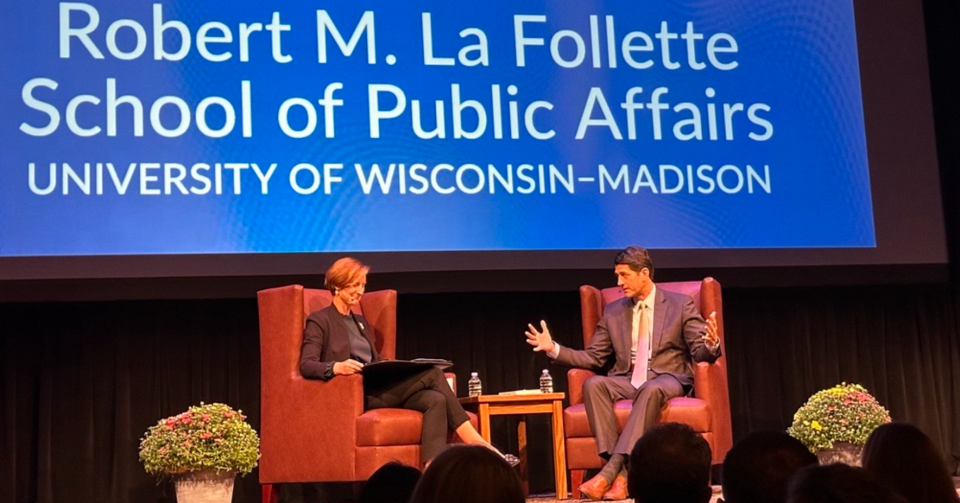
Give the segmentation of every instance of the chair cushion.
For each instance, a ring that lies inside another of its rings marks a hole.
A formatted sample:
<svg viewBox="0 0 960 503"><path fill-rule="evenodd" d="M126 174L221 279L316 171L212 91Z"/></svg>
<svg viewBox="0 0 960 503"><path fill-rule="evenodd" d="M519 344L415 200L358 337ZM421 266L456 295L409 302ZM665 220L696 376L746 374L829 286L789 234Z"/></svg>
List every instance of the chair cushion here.
<svg viewBox="0 0 960 503"><path fill-rule="evenodd" d="M357 418L357 446L386 446L419 445L421 440L422 420L422 413L406 409L385 408L367 411ZM477 415L471 412L467 412L468 417L475 429L479 430L479 421ZM450 441L460 441L458 437L451 431Z"/></svg>
<svg viewBox="0 0 960 503"><path fill-rule="evenodd" d="M668 400L661 412L660 422L677 422L689 425L697 432L704 432L711 431L711 419L709 411L709 405L704 401L696 398L678 397ZM566 438L573 438L592 437L585 409L583 404L577 404L564 409L564 429ZM631 400L620 400L615 405L615 411L618 422L618 429L622 430L633 406Z"/></svg>
<svg viewBox="0 0 960 503"><path fill-rule="evenodd" d="M422 423L422 413L413 410L389 408L385 408L367 411L357 418L357 446L388 446L416 444L420 443Z"/></svg>
<svg viewBox="0 0 960 503"><path fill-rule="evenodd" d="M598 450L596 442L593 437L584 437L582 438L568 438L566 442L567 462L567 468L570 470L599 469L606 463L598 454ZM710 445L714 445L715 439L714 433L710 432L705 432L700 434ZM720 464L715 461L714 464Z"/></svg>
<svg viewBox="0 0 960 503"><path fill-rule="evenodd" d="M660 422L675 422L689 425L695 431L700 433L712 431L711 416L709 404L705 400L689 397L678 397L669 400L661 413Z"/></svg>
<svg viewBox="0 0 960 503"><path fill-rule="evenodd" d="M408 466L421 467L420 445L401 445L399 446L357 446L356 451L356 475L358 480L367 480L378 469L385 464L391 462L398 462Z"/></svg>
<svg viewBox="0 0 960 503"><path fill-rule="evenodd" d="M569 438L566 443L567 463L568 470L593 469L601 468L606 462L598 455L598 450L596 442L593 437L585 437L581 438Z"/></svg>

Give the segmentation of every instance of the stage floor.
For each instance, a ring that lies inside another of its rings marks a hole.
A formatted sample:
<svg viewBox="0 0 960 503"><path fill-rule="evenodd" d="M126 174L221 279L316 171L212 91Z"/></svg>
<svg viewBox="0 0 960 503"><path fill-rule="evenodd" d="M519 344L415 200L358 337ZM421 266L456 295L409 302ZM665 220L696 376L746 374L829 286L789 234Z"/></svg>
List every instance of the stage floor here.
<svg viewBox="0 0 960 503"><path fill-rule="evenodd" d="M555 499L554 494L548 494L546 495L533 495L526 499L527 503L563 503L586 502L593 501L588 499L574 500L575 499L561 500ZM721 496L721 486L713 486L713 495L710 503L716 503ZM613 501L607 500L603 503L619 503L618 502L632 503L633 499L627 499L623 500Z"/></svg>

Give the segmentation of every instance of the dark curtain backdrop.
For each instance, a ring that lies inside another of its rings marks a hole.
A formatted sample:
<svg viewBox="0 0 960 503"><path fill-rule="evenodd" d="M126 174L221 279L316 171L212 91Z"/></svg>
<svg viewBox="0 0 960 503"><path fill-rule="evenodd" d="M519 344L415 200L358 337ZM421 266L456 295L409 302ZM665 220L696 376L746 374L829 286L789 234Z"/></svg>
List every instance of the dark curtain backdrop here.
<svg viewBox="0 0 960 503"><path fill-rule="evenodd" d="M173 501L170 487L146 476L136 456L140 437L157 419L175 414L200 401L221 401L243 410L255 427L259 427L259 366L257 313L254 299L235 300L157 301L0 305L0 502L136 502ZM960 268L951 266L951 285L725 290L724 298L734 434L738 438L755 429L786 429L796 408L813 392L843 381L861 383L873 392L897 420L918 424L939 446L955 474L960 458ZM480 371L487 392L536 387L540 370L548 365L544 356L532 354L522 340L525 323L547 318L560 341L579 346L579 306L576 292L533 294L400 295L398 357L434 356L454 359L461 390L470 371ZM952 265L956 264L960 247L960 207L955 196L960 186L960 87L955 76L960 54L960 18L955 1L925 0L939 158ZM530 427L532 490L552 489L547 422L535 420ZM502 418L495 422L494 443L515 452L514 423ZM259 502L256 472L238 482L234 502ZM557 389L566 391L565 371L550 365Z"/></svg>

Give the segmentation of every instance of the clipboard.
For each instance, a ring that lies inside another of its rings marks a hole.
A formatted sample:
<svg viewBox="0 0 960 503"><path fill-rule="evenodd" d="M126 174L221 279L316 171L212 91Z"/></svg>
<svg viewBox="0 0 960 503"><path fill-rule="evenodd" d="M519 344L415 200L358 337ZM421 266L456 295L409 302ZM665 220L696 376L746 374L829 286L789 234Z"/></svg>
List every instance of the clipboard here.
<svg viewBox="0 0 960 503"><path fill-rule="evenodd" d="M428 358L419 358L412 360L382 360L364 365L360 373L368 378L380 381L403 377L435 367L441 370L445 370L453 367L453 362L444 359Z"/></svg>

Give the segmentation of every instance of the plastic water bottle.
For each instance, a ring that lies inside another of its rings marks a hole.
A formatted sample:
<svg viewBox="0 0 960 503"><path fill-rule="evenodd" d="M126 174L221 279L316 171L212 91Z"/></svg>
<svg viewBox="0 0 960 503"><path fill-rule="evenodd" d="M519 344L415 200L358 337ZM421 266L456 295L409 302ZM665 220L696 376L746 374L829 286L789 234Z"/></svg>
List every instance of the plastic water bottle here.
<svg viewBox="0 0 960 503"><path fill-rule="evenodd" d="M554 393L553 382L552 377L547 369L544 369L540 378L540 391L543 393Z"/></svg>
<svg viewBox="0 0 960 503"><path fill-rule="evenodd" d="M469 380L468 381L468 393L469 397L479 397L482 393L482 383L479 377L477 372L472 372Z"/></svg>

